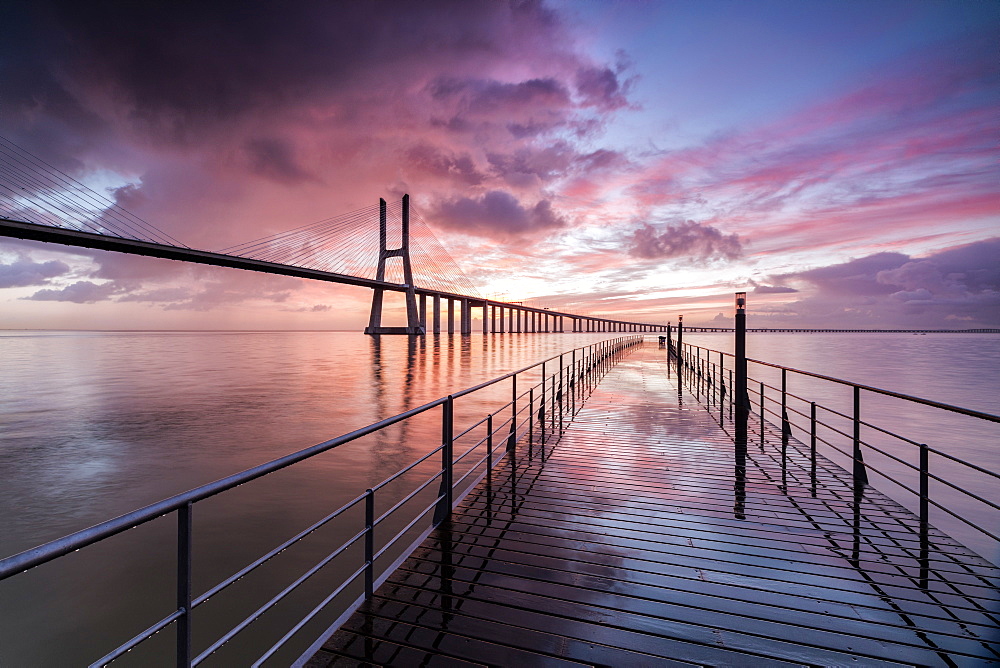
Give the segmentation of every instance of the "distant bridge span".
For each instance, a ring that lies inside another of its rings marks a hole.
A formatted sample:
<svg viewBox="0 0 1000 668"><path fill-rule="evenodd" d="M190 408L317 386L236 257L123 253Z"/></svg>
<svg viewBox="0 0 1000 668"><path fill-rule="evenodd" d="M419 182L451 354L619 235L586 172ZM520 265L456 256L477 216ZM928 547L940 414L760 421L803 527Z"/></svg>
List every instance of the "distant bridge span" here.
<svg viewBox="0 0 1000 668"><path fill-rule="evenodd" d="M667 325L620 320L575 314L475 297L451 292L262 260L153 242L9 219L0 217L0 236L24 239L216 266L365 287L377 291L410 292L420 299L416 312L419 331L412 325L405 327L377 327L373 334L421 334L429 330L437 333L442 330L442 299L446 302L444 313L448 333L455 333L454 305L459 304L459 329L462 334L472 334L472 308L483 308L483 332L518 333L537 332L653 332L666 331ZM433 308L432 317L428 320L428 298ZM566 330L566 320L570 320L570 329Z"/></svg>

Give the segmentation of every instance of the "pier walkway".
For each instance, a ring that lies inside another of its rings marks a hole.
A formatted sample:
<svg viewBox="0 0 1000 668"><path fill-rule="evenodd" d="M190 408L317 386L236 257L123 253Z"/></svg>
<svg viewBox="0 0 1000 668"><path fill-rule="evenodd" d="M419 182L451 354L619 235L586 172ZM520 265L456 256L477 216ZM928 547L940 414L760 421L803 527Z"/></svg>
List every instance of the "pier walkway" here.
<svg viewBox="0 0 1000 668"><path fill-rule="evenodd" d="M669 376L662 349L646 344L610 370L542 461L536 446L533 457L522 451L514 469L500 469L457 507L450 523L441 526L305 664L311 667L346 665L575 665L660 666L678 664L739 665L989 665L1000 660L1000 570L933 529L928 553L921 555L916 516L869 487L856 499L848 471L820 458L814 495L807 449L792 441L783 479L779 430L768 434L763 452L754 436L744 458L716 417L677 387L676 376Z"/></svg>

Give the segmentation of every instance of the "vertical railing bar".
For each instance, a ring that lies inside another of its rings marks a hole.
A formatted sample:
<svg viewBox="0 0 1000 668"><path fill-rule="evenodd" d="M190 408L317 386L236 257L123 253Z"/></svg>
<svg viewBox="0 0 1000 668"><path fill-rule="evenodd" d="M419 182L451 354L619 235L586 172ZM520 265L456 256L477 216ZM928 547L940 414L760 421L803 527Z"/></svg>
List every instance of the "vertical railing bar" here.
<svg viewBox="0 0 1000 668"><path fill-rule="evenodd" d="M719 354L719 363L718 367L719 371L717 379L718 381L719 402L720 410L720 415L724 413L725 409L725 378L726 370L724 366L724 357L722 351ZM730 386L730 392L733 390Z"/></svg>
<svg viewBox="0 0 1000 668"><path fill-rule="evenodd" d="M764 381L759 382L760 388L760 448L762 452L765 444L765 409L764 405L765 399Z"/></svg>
<svg viewBox="0 0 1000 668"><path fill-rule="evenodd" d="M374 536L375 520L374 491L370 488L365 491L365 537L364 541L365 559L364 588L365 586L365 601L370 600L373 596L374 570Z"/></svg>
<svg viewBox="0 0 1000 668"><path fill-rule="evenodd" d="M919 482L920 494L919 505L920 567L920 586L925 589L928 587L929 575L929 550L930 546L929 531L929 450L927 445L922 443L920 447L919 460L919 472L920 478Z"/></svg>
<svg viewBox="0 0 1000 668"><path fill-rule="evenodd" d="M569 389L569 382L568 382L570 371L569 367L563 366L561 370L560 379L560 428L565 428L565 421L566 411L569 409L571 401L568 395Z"/></svg>
<svg viewBox="0 0 1000 668"><path fill-rule="evenodd" d="M781 371L781 410L782 432L782 439L783 445L787 445L788 439L787 399L787 376L786 369L782 368Z"/></svg>
<svg viewBox="0 0 1000 668"><path fill-rule="evenodd" d="M192 596L192 516L193 504L189 502L178 509L177 568L177 609L183 613L177 620L176 637L176 663L179 668L187 668L191 666L192 622L191 606Z"/></svg>
<svg viewBox="0 0 1000 668"><path fill-rule="evenodd" d="M511 405L512 409L511 424L510 430L506 446L506 451L510 454L510 458L512 465L514 460L517 437L517 406L517 374L512 374L512 394Z"/></svg>
<svg viewBox="0 0 1000 668"><path fill-rule="evenodd" d="M817 455L816 451L817 443L817 423L816 402L812 401L810 411L810 464L811 486L811 495L815 498L817 493L816 489L817 485L816 480Z"/></svg>
<svg viewBox="0 0 1000 668"><path fill-rule="evenodd" d="M446 482L446 505L447 511L450 517L453 500L454 458L453 454L454 438L454 399L452 395L449 395L445 404L444 438L446 461L446 468L445 472Z"/></svg>
<svg viewBox="0 0 1000 668"><path fill-rule="evenodd" d="M922 527L929 523L929 450L927 445L923 443L920 446L919 456L920 494L920 520Z"/></svg>
<svg viewBox="0 0 1000 668"><path fill-rule="evenodd" d="M487 417L487 428L488 432L487 437L487 472L488 482L491 482L493 466L493 415L491 412Z"/></svg>
<svg viewBox="0 0 1000 668"><path fill-rule="evenodd" d="M559 372L558 371L553 373L552 378L552 398L551 396L553 410L552 415L552 425L553 433L555 433L557 428L556 423L558 418L556 408L558 401L557 377ZM561 355L560 357L560 368L561 366Z"/></svg>
<svg viewBox="0 0 1000 668"><path fill-rule="evenodd" d="M730 369L728 374L729 378L730 397L729 406L729 416L731 420L733 419L735 406L735 401L742 401L746 400L745 397L734 397L734 370Z"/></svg>
<svg viewBox="0 0 1000 668"><path fill-rule="evenodd" d="M541 380L540 387L541 391L540 404L540 414L539 418L541 446L544 451L546 440L545 433L546 389L546 365L543 360L541 367Z"/></svg>
<svg viewBox="0 0 1000 668"><path fill-rule="evenodd" d="M861 419L860 416L860 387L854 384L853 389L854 408L853 427L853 456L854 460L853 473L853 479L855 487L857 488L868 484L867 474L864 463L861 449L860 428Z"/></svg>

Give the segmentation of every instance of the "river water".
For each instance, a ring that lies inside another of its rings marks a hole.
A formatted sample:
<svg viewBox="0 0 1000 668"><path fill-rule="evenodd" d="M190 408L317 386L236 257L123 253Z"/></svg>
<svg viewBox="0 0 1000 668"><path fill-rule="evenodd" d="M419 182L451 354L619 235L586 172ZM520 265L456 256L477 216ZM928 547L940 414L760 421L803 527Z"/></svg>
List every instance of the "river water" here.
<svg viewBox="0 0 1000 668"><path fill-rule="evenodd" d="M611 336L585 333L406 337L368 337L352 332L56 332L0 331L0 480L0 556L6 556L346 432L554 355ZM173 524L160 520L98 545L0 584L0 665L83 665L152 623L173 606ZM205 589L323 514L427 452L438 427L431 421L354 443L210 501L197 523L195 593ZM1000 335L816 334L750 334L748 356L995 414L1000 413ZM921 440L994 471L1000 469L996 432L967 419L954 419L866 399L866 417L887 413L891 427L917 427ZM847 398L840 389L802 382L789 389L842 409ZM460 419L478 417L510 391L499 387L459 406ZM687 333L685 342L731 351L731 335ZM163 642L125 665L170 665ZM221 653L207 663L240 663L240 655ZM956 526L956 537L968 535Z"/></svg>

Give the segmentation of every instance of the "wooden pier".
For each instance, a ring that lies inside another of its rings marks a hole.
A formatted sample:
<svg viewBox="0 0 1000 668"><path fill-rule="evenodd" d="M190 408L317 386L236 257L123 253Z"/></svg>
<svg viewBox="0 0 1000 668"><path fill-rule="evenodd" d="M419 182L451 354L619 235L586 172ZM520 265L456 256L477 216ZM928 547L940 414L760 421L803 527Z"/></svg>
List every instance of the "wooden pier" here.
<svg viewBox="0 0 1000 668"><path fill-rule="evenodd" d="M793 443L783 472L780 454L780 430L765 434L768 444L761 451L758 434L745 453L738 453L726 428L669 377L663 350L646 344L610 371L542 460L536 444L531 458L524 447L514 468L500 469L457 507L451 522L441 526L305 664L311 667L349 665L609 665L613 666L718 665L989 665L1000 660L1000 569L933 529L928 551L921 555L918 517L870 487L856 498L848 471L820 458L814 490L807 450Z"/></svg>

